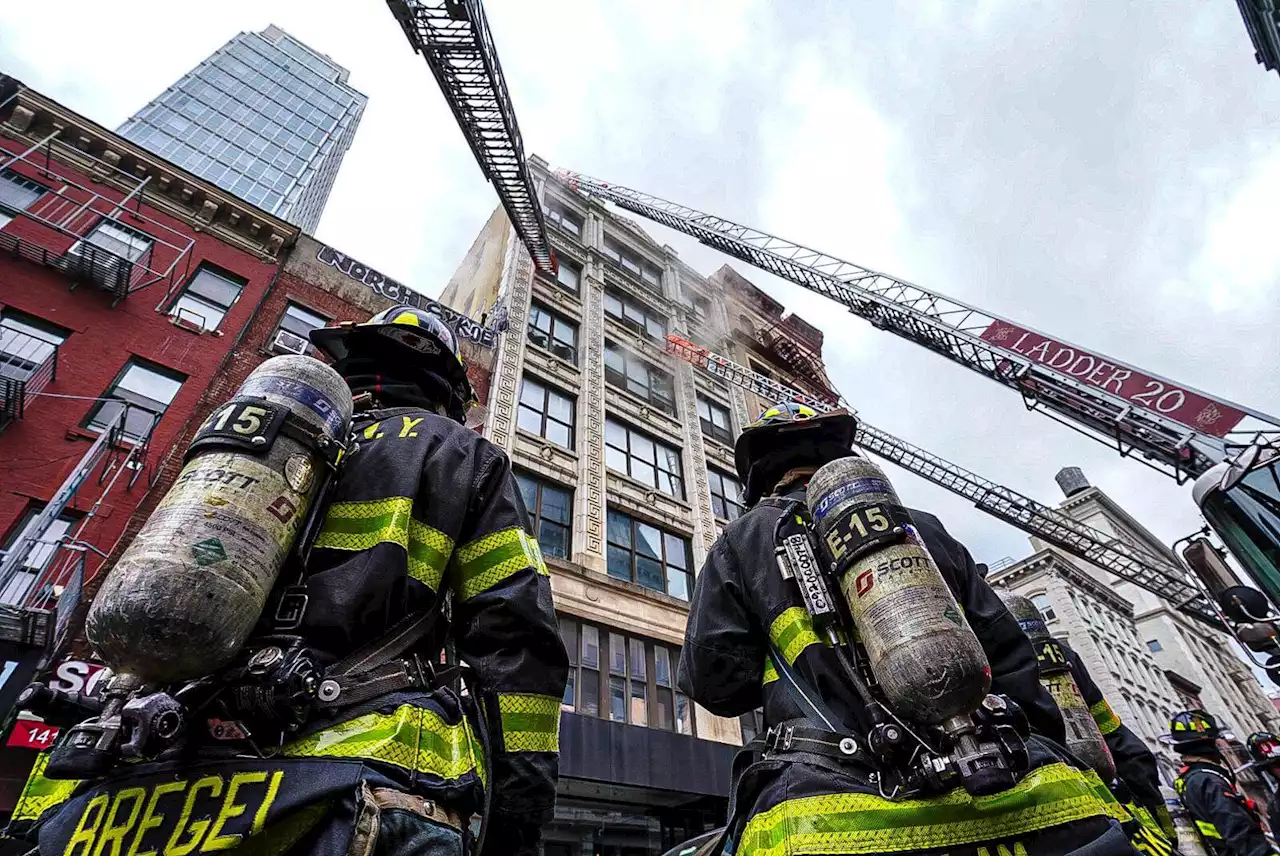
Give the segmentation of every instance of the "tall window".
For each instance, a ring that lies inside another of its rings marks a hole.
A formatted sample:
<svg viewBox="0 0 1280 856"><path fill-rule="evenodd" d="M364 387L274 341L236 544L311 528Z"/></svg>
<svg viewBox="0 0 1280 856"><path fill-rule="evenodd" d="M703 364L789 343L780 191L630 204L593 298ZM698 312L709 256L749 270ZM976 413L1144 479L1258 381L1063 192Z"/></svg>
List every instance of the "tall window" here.
<svg viewBox="0 0 1280 856"><path fill-rule="evenodd" d="M170 310L171 315L200 325L204 331L217 329L222 320L243 289L244 281L201 265Z"/></svg>
<svg viewBox="0 0 1280 856"><path fill-rule="evenodd" d="M581 267L573 262L565 258L558 258L556 279L559 284L574 295L579 292L581 273Z"/></svg>
<svg viewBox="0 0 1280 856"><path fill-rule="evenodd" d="M53 520L48 528L31 547L15 575L6 582L0 594L0 604L20 605L32 591L40 575L51 563L62 540L81 515L65 510L59 517ZM23 513L4 541L0 554L1 559L10 550L16 548L21 540L34 534L32 529L37 516L44 507L43 503L33 503Z"/></svg>
<svg viewBox="0 0 1280 856"><path fill-rule="evenodd" d="M689 699L675 688L675 667L680 654L676 648L562 616L559 620L561 633L570 661L569 678L562 703L562 710L634 725L661 729L693 736L695 732L693 706Z"/></svg>
<svg viewBox="0 0 1280 856"><path fill-rule="evenodd" d="M659 286L661 282L661 269L641 258L638 254L623 246L611 238L606 237L604 242L603 255L628 272L638 277L650 285Z"/></svg>
<svg viewBox="0 0 1280 856"><path fill-rule="evenodd" d="M665 322L659 314L626 296L615 292L605 292L605 313L640 335L646 335L653 339L663 341L667 332Z"/></svg>
<svg viewBox="0 0 1280 856"><path fill-rule="evenodd" d="M676 448L662 443L611 418L607 418L605 427L606 461L608 467L681 500L685 498L680 451Z"/></svg>
<svg viewBox="0 0 1280 856"><path fill-rule="evenodd" d="M734 478L716 469L708 467L708 473L713 511L717 517L732 521L741 515L745 509L741 497L741 486Z"/></svg>
<svg viewBox="0 0 1280 856"><path fill-rule="evenodd" d="M675 415L674 383L672 375L652 365L643 359L626 351L615 342L605 341L605 376L607 382L627 391L669 414Z"/></svg>
<svg viewBox="0 0 1280 856"><path fill-rule="evenodd" d="M0 172L0 229L13 219L13 215L28 208L48 189L43 186L22 176L11 170L6 169Z"/></svg>
<svg viewBox="0 0 1280 856"><path fill-rule="evenodd" d="M95 407L86 422L86 427L102 431L124 406L129 404L124 423L124 438L139 442L149 435L154 426L163 415L181 387L185 376L136 358L128 360L124 369L110 388L104 392L103 397L117 400L102 402Z"/></svg>
<svg viewBox="0 0 1280 856"><path fill-rule="evenodd" d="M565 448L573 449L575 407L574 400L566 394L525 376L522 381L518 414L518 426Z"/></svg>
<svg viewBox="0 0 1280 856"><path fill-rule="evenodd" d="M1030 599L1043 616L1046 621L1052 621L1056 619L1056 615L1051 602L1047 594L1041 593L1032 596Z"/></svg>
<svg viewBox="0 0 1280 856"><path fill-rule="evenodd" d="M581 236L583 221L581 217L558 202L551 202L545 209L547 219L565 231L577 237Z"/></svg>
<svg viewBox="0 0 1280 856"><path fill-rule="evenodd" d="M151 249L153 242L150 236L113 220L103 219L95 227L86 238L72 246L70 253L81 253L84 244L92 245L133 263L144 257Z"/></svg>
<svg viewBox="0 0 1280 856"><path fill-rule="evenodd" d="M726 407L714 402L699 394L696 398L701 430L704 435L727 445L732 445L732 437L730 425L729 411Z"/></svg>
<svg viewBox="0 0 1280 856"><path fill-rule="evenodd" d="M540 548L544 556L568 558L571 542L572 496L571 491L530 475L518 472L514 475L520 488L523 500L537 534Z"/></svg>
<svg viewBox="0 0 1280 856"><path fill-rule="evenodd" d="M607 571L610 576L634 582L649 589L665 593L683 600L689 600L689 572L691 565L691 547L688 539L639 520L610 508L607 513Z"/></svg>
<svg viewBox="0 0 1280 856"><path fill-rule="evenodd" d="M278 352L311 353L309 334L312 330L322 328L328 324L329 319L297 304L290 302L282 315L276 331L272 338L272 348Z"/></svg>
<svg viewBox="0 0 1280 856"><path fill-rule="evenodd" d="M531 305L527 336L530 341L572 364L577 365L577 325L549 309L535 300Z"/></svg>
<svg viewBox="0 0 1280 856"><path fill-rule="evenodd" d="M7 309L0 313L0 377L21 381L28 380L54 354L57 349L70 335L69 331L34 317Z"/></svg>

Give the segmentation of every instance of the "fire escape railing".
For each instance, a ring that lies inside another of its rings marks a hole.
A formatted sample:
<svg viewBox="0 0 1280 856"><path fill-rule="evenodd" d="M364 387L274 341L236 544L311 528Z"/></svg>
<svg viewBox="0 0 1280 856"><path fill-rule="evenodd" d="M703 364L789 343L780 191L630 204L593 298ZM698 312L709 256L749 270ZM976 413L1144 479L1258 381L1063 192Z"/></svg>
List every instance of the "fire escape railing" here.
<svg viewBox="0 0 1280 856"><path fill-rule="evenodd" d="M195 239L141 212L142 193L151 179L141 179L84 152L65 146L54 133L23 151L15 151L0 142L0 180L21 183L31 197L13 212L14 220L0 234L0 252L60 270L72 278L71 288L82 282L91 283L112 295L116 304L134 292L161 282L170 292L189 275ZM76 174L88 174L89 182L77 181Z"/></svg>
<svg viewBox="0 0 1280 856"><path fill-rule="evenodd" d="M17 419L22 418L30 401L56 377L59 346L21 331L0 326L0 432Z"/></svg>

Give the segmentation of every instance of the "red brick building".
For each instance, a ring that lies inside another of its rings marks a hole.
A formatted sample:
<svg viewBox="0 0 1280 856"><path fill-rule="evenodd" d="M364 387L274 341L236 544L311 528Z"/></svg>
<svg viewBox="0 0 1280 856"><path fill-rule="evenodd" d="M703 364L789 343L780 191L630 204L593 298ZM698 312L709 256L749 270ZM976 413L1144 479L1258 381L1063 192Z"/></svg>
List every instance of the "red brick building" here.
<svg viewBox="0 0 1280 856"><path fill-rule="evenodd" d="M480 401L486 403L497 332L447 308L151 154L11 79L0 75L0 713L6 713L42 656L63 655L74 641L74 658L90 655L79 636L84 613L102 578L167 491L181 466L181 454L204 417L227 399L251 370L274 354L310 351L306 333L315 326L365 318L395 303L410 303L437 313L458 333ZM10 808L40 743L57 730L19 727L0 746L0 814ZM89 678L95 666L69 661L53 677L64 684Z"/></svg>

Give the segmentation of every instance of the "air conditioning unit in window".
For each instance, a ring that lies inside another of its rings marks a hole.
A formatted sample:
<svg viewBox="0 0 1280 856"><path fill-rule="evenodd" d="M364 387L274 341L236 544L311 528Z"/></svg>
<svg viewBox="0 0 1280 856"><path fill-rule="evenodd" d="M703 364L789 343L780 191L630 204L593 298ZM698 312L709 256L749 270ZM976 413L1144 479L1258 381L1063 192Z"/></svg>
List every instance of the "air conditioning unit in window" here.
<svg viewBox="0 0 1280 856"><path fill-rule="evenodd" d="M299 336L287 330L281 329L276 333L273 345L273 350L303 355L308 354L310 347L310 342L305 338Z"/></svg>

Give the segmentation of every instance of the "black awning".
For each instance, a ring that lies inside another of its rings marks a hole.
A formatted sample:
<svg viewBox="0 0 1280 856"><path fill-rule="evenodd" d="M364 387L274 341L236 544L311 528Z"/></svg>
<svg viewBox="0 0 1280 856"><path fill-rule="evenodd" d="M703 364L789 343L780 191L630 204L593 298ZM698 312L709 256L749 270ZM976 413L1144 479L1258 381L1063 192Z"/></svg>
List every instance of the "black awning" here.
<svg viewBox="0 0 1280 856"><path fill-rule="evenodd" d="M568 712L561 714L560 776L727 798L733 759L738 747L662 730L624 724Z"/></svg>

